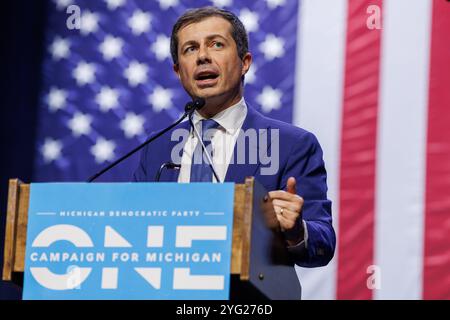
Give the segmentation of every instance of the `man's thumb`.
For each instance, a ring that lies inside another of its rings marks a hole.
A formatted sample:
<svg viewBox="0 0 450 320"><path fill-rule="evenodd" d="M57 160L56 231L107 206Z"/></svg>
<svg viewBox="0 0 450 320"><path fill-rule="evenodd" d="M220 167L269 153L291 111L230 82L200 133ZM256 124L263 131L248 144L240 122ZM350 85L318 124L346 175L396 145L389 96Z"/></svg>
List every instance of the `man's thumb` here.
<svg viewBox="0 0 450 320"><path fill-rule="evenodd" d="M287 182L287 192L292 194L296 194L296 179L294 177L290 177Z"/></svg>

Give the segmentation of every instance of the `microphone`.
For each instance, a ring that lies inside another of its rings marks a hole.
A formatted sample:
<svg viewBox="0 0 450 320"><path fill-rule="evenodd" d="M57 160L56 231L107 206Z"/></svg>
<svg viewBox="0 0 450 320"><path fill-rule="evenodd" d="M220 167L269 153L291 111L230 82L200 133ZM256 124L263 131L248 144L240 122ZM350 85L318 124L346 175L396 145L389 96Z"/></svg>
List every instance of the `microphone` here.
<svg viewBox="0 0 450 320"><path fill-rule="evenodd" d="M193 100L193 101L187 103L185 107L185 115L183 116L190 115L196 110L199 110L204 107L204 106L206 103L205 99L200 97L195 97Z"/></svg>
<svg viewBox="0 0 450 320"><path fill-rule="evenodd" d="M202 149L205 153L207 157L208 163L212 171L217 182L221 182L219 179L217 174L213 166L213 163L208 151L207 151L206 147L203 142L202 138L193 123L192 118L193 113L191 113L188 118L191 126L197 137L202 146Z"/></svg>
<svg viewBox="0 0 450 320"><path fill-rule="evenodd" d="M162 172L165 168L170 169L174 169L178 170L182 167L181 166L180 164L176 164L172 162L166 162L162 164L155 177L155 181L158 182L160 181L160 177L162 173Z"/></svg>
<svg viewBox="0 0 450 320"><path fill-rule="evenodd" d="M88 179L87 182L92 182L99 177L135 153L173 128L183 121L186 117L191 115L194 111L202 108L206 103L204 98L199 97L195 97L192 101L188 102L185 106L185 111L181 118L166 128L160 131L156 134L149 138L143 143L132 150L131 151L112 163L95 174Z"/></svg>

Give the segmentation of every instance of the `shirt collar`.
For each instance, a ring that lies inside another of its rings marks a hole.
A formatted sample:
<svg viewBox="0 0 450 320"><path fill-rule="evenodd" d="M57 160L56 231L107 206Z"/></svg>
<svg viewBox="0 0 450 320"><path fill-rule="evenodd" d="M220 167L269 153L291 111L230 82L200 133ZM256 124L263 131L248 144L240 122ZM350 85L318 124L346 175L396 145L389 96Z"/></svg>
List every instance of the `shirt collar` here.
<svg viewBox="0 0 450 320"><path fill-rule="evenodd" d="M232 134L238 129L241 128L247 114L247 106L244 98L242 97L240 101L234 105L229 107L215 115L211 119L215 120L227 133ZM206 119L196 111L195 111L193 115L193 122L196 127L202 119Z"/></svg>

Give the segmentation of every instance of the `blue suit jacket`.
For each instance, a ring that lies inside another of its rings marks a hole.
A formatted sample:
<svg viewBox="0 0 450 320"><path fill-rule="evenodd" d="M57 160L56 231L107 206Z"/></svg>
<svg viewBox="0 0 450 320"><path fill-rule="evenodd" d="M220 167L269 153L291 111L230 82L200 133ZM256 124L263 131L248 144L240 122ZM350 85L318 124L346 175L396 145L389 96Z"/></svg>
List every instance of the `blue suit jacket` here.
<svg viewBox="0 0 450 320"><path fill-rule="evenodd" d="M262 129L279 129L279 168L276 174L269 175L261 174L261 169L270 165L262 164L259 157L255 163L240 164L237 160L230 164L227 171L225 181L239 183L244 183L245 177L254 176L268 191L277 190L285 190L288 177L296 177L297 185L297 193L304 199L304 203L302 216L307 225L308 239L306 249L303 245L289 248L296 263L303 267L313 267L324 266L332 259L335 249L335 233L332 226L331 203L327 198L326 171L324 165L321 148L316 138L312 133L289 124L266 117L248 106L248 112L242 127L242 131L252 128L257 130ZM140 163L134 174L134 180L140 182L153 182L161 164L172 161L171 157L172 149L181 141L171 141L171 132L179 127L189 130L189 122L185 121L144 148L141 153ZM178 181L179 170L164 170L159 181L170 181L174 182ZM246 152L257 151L258 145L247 145ZM270 144L265 144L264 148L270 149Z"/></svg>

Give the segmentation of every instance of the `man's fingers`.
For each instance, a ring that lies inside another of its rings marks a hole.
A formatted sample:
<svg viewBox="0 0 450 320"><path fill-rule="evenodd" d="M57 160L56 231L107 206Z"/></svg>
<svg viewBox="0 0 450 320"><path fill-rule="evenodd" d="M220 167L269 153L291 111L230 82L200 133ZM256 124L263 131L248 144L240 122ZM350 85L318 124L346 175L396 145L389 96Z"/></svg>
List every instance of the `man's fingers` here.
<svg viewBox="0 0 450 320"><path fill-rule="evenodd" d="M275 209L276 215L282 229L287 230L291 229L295 224L295 223L298 218L298 213L287 209L284 209L282 214L280 213L280 209Z"/></svg>
<svg viewBox="0 0 450 320"><path fill-rule="evenodd" d="M275 207L283 208L296 212L300 212L302 204L300 203L302 202L295 202L282 200L278 199L274 199L272 202Z"/></svg>
<svg viewBox="0 0 450 320"><path fill-rule="evenodd" d="M277 190L275 191L270 191L269 194L270 198L273 199L280 199L290 201L300 196L296 195L294 195L285 191L281 190Z"/></svg>
<svg viewBox="0 0 450 320"><path fill-rule="evenodd" d="M296 194L296 179L294 177L290 177L287 182L287 192L292 194Z"/></svg>

